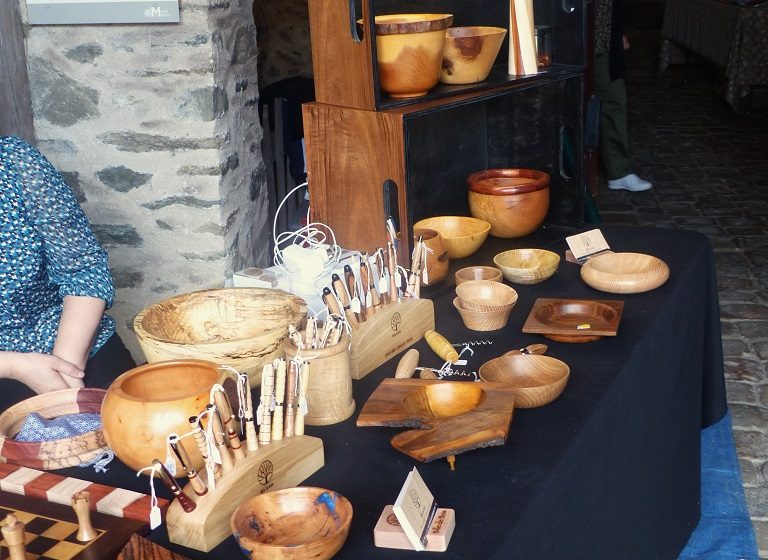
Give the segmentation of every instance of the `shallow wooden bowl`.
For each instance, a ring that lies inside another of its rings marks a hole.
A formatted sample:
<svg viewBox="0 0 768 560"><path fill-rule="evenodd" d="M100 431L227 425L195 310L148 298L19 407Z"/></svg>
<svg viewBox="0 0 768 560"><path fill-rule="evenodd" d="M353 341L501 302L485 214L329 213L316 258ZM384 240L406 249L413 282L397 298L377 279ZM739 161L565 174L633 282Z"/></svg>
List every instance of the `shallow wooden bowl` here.
<svg viewBox="0 0 768 560"><path fill-rule="evenodd" d="M379 82L381 89L393 97L400 98L418 97L424 95L438 83L441 68L443 44L446 30L452 23L454 17L450 14L393 14L375 16L375 29Z"/></svg>
<svg viewBox="0 0 768 560"><path fill-rule="evenodd" d="M334 491L313 487L294 487L260 494L246 501L233 512L230 523L233 534L244 554L252 560L324 560L333 557L342 547L348 535L354 509L347 499Z"/></svg>
<svg viewBox="0 0 768 560"><path fill-rule="evenodd" d="M145 308L135 318L133 326L148 363L176 359L199 359L230 366L248 375L252 386L260 384L263 365L283 356L282 342L287 337L289 324L299 324L306 313L306 302L299 297L280 290L261 288L230 288L199 291L173 297Z"/></svg>
<svg viewBox="0 0 768 560"><path fill-rule="evenodd" d="M502 238L513 238L528 235L537 229L545 219L549 206L550 191L549 186L550 178L548 174L539 170L512 168L486 170L474 173L467 178L469 189L468 196L471 215L487 221L491 224L490 235Z"/></svg>
<svg viewBox="0 0 768 560"><path fill-rule="evenodd" d="M551 298L538 298L534 304L523 327L523 332L542 334L549 339L561 342L580 343L595 341L605 336L616 336L624 305L624 301L602 300L574 300Z"/></svg>
<svg viewBox="0 0 768 560"><path fill-rule="evenodd" d="M15 404L0 414L0 461L41 470L52 470L75 466L89 461L106 450L107 444L102 429L84 433L76 436L43 442L20 442L13 439L18 433L28 415L34 412L46 419L52 419L64 415L82 413L99 413L101 405L106 393L105 389L84 388L80 389L65 389L35 396Z"/></svg>
<svg viewBox="0 0 768 560"><path fill-rule="evenodd" d="M607 253L590 258L582 267L581 276L585 283L593 288L604 292L624 294L650 291L664 284L669 277L669 267L663 260L650 255L638 253Z"/></svg>
<svg viewBox="0 0 768 560"><path fill-rule="evenodd" d="M440 75L440 82L448 84L466 84L479 82L486 79L498 54L507 32L506 28L482 26L469 26L465 27L452 27L448 29L445 36L443 50L442 69Z"/></svg>
<svg viewBox="0 0 768 560"><path fill-rule="evenodd" d="M465 282L456 286L456 294L460 298L462 307L468 310L491 312L498 311L513 307L517 301L518 297L517 291L503 283L486 280L474 280Z"/></svg>
<svg viewBox="0 0 768 560"><path fill-rule="evenodd" d="M485 400L485 393L480 386L470 383L440 383L423 386L409 393L403 401L404 408L411 413L423 417L448 417L460 415L475 409Z"/></svg>
<svg viewBox="0 0 768 560"><path fill-rule="evenodd" d="M423 219L414 224L414 229L432 229L438 231L445 241L450 259L458 259L466 257L476 252L486 239L490 230L490 224L483 220L466 216L440 216Z"/></svg>
<svg viewBox="0 0 768 560"><path fill-rule="evenodd" d="M497 254L494 258L494 263L502 272L505 279L512 283L527 285L540 283L554 275L559 266L560 256L553 252L541 249L514 249Z"/></svg>
<svg viewBox="0 0 768 560"><path fill-rule="evenodd" d="M515 406L522 408L531 408L543 406L555 400L565 389L571 371L567 364L550 356L529 354L516 354L508 353L487 362L480 367L479 376L484 381L509 384L515 388Z"/></svg>
<svg viewBox="0 0 768 560"><path fill-rule="evenodd" d="M221 380L221 374L216 363L199 360L172 360L139 366L119 376L109 387L101 408L103 430L107 442L121 461L136 471L151 464L154 458L166 459L166 439L169 433L185 434L190 429L188 419L204 410L209 401L210 388ZM188 445L187 449L193 463L198 470L203 467L202 458L195 445ZM179 465L176 472L181 473L183 469Z"/></svg>
<svg viewBox="0 0 768 560"><path fill-rule="evenodd" d="M499 268L487 266L471 266L460 269L455 272L455 283L458 285L464 282L475 280L484 280L498 282L502 282L502 274Z"/></svg>
<svg viewBox="0 0 768 560"><path fill-rule="evenodd" d="M453 301L454 306L460 315L464 324L468 329L476 331L494 331L503 328L507 323L513 307L504 308L494 311L478 311L464 308L461 298L457 296Z"/></svg>

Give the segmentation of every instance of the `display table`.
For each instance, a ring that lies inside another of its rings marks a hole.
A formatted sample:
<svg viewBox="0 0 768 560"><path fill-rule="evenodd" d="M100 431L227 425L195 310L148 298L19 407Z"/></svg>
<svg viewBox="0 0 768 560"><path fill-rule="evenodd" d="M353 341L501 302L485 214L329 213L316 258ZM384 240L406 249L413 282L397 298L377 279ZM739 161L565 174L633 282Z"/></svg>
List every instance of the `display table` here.
<svg viewBox="0 0 768 560"><path fill-rule="evenodd" d="M540 285L516 287L520 298L505 329L488 334L466 330L452 305L453 287L450 282L434 293L437 329L453 342L488 339L494 344L477 348L467 368L473 369L510 349L541 341L549 345L549 354L571 365L570 381L561 397L543 409L515 410L507 445L475 450L458 456L453 473L445 461L420 464L391 448L388 440L398 432L389 428L355 428L356 415L339 425L306 429L308 434L323 438L326 465L303 484L334 489L349 499L355 510L349 537L337 559L405 558L409 552L374 548L372 530L384 506L393 502L408 472L416 465L441 506L455 509L457 528L444 559L491 558L632 559L674 559L685 544L699 517L700 469L700 428L718 420L726 411L718 305L713 256L707 237L694 232L603 226L602 231L614 251L646 252L666 260L671 271L668 283L649 293L621 296L597 292L581 282L578 266L564 261L554 277ZM521 329L536 297L625 300L618 336L584 344L553 343L538 335L522 334ZM480 253L454 266L490 261L495 252L517 246L546 246L562 255L566 247L561 231L546 229L525 240L489 240ZM106 475L93 475L82 469L67 469L69 476L98 478L102 482L147 492L146 479L139 480L117 463ZM399 356L353 385L358 409L385 376L392 376ZM242 554L231 537L209 554L171 545L189 558L235 559ZM421 365L439 367L441 361L420 341ZM164 529L157 529L150 537L167 546Z"/></svg>

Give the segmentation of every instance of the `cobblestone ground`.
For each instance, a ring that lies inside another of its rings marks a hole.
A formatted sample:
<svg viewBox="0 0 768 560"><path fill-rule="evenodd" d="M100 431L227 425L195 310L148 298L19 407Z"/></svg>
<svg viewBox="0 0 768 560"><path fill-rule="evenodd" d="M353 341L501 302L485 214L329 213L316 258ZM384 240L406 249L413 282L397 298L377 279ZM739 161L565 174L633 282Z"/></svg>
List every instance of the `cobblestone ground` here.
<svg viewBox="0 0 768 560"><path fill-rule="evenodd" d="M638 174L652 181L655 189L644 193L608 190L601 184L596 201L603 222L692 229L709 235L716 255L727 392L747 502L756 533L761 558L768 558L768 487L761 486L758 467L768 459L768 257L768 113L764 112L740 118L713 91L712 84L700 81L688 84L663 78L628 82L630 132Z"/></svg>

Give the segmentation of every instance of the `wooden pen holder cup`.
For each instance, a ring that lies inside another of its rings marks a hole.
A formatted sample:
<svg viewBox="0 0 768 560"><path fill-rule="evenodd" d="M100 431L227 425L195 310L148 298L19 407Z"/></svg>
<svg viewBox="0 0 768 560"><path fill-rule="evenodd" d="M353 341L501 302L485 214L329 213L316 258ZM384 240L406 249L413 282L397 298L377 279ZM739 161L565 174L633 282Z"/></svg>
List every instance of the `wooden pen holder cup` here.
<svg viewBox="0 0 768 560"><path fill-rule="evenodd" d="M350 353L351 375L353 379L360 379L394 356L423 338L425 331L435 329L434 306L430 299L404 299L399 302L381 307L352 333Z"/></svg>
<svg viewBox="0 0 768 560"><path fill-rule="evenodd" d="M354 413L355 403L352 397L352 381L350 367L350 337L345 331L338 343L321 349L309 349L301 350L301 355L310 365L310 379L307 391L308 411L303 420L306 425L330 425L344 421ZM285 339L284 350L288 361L292 360L299 352L290 339Z"/></svg>

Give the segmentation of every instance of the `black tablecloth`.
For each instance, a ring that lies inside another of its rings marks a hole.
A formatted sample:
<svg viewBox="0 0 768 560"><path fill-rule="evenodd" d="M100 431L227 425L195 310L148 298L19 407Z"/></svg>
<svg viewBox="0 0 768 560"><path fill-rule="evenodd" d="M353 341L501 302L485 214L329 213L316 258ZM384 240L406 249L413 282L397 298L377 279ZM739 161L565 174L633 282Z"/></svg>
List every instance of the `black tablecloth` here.
<svg viewBox="0 0 768 560"><path fill-rule="evenodd" d="M621 296L594 291L581 281L577 265L563 261L555 277L535 286L515 286L520 296L506 328L489 334L466 330L452 305L453 285L433 291L437 329L453 342L490 338L492 345L477 347L467 369L473 369L510 349L541 341L549 346L548 353L571 366L570 380L561 398L540 409L516 410L506 445L476 450L458 456L453 473L444 460L420 464L391 448L388 440L398 432L389 428L355 428L355 416L335 426L307 428L307 433L323 439L326 465L303 483L333 489L349 498L355 510L350 535L338 559L401 558L413 553L374 547L372 530L384 506L393 502L408 472L416 465L441 506L455 509L457 528L443 559L492 558L625 559L675 559L698 521L700 486L700 429L718 420L726 411L717 292L712 251L706 236L688 231L603 226L602 230L613 251L649 253L667 261L671 272L667 283L651 292ZM625 300L618 336L583 344L558 343L520 331L537 297ZM494 253L514 246L546 246L562 255L566 248L563 229L545 229L525 240L489 240L479 254L455 264L490 263ZM358 409L385 376L392 376L398 356L353 385ZM99 481L146 491L146 480L139 482L119 464ZM175 547L191 558L235 558L241 554L233 539L228 539L209 554ZM441 363L421 340L416 346L422 355L421 365L439 367ZM152 538L167 545L163 528L152 534Z"/></svg>

